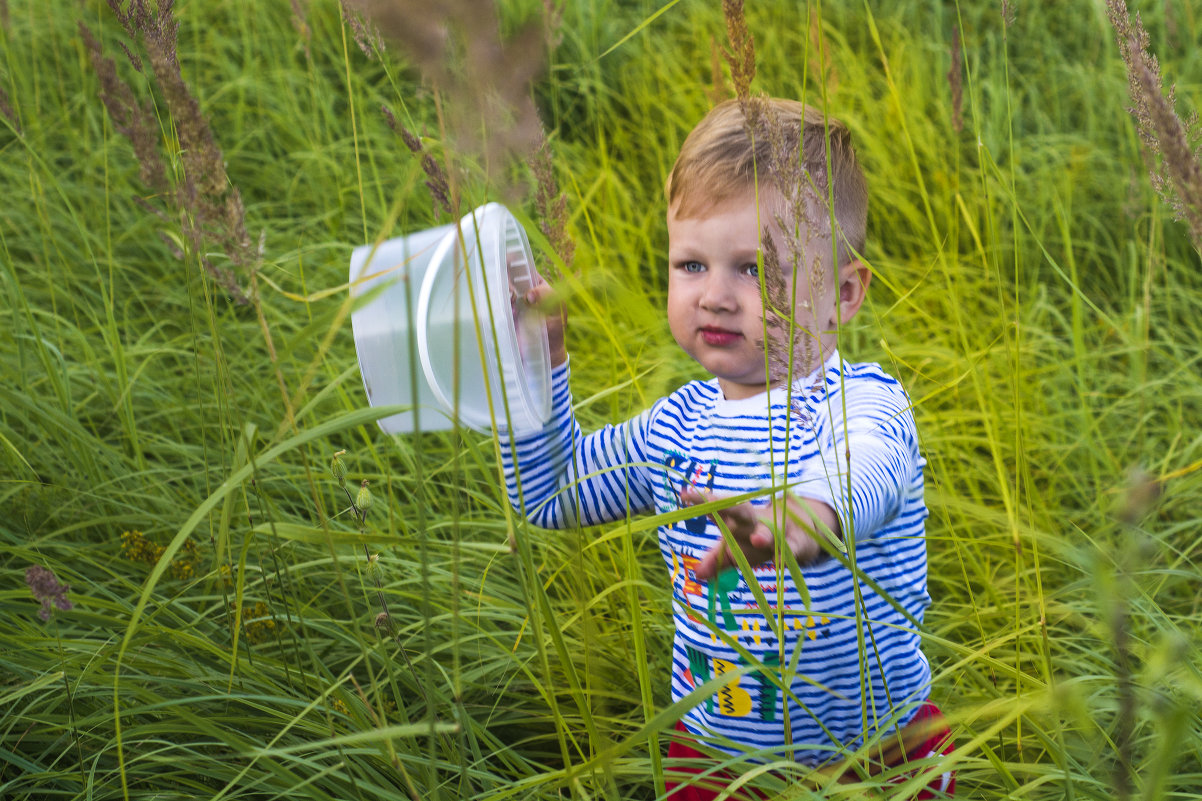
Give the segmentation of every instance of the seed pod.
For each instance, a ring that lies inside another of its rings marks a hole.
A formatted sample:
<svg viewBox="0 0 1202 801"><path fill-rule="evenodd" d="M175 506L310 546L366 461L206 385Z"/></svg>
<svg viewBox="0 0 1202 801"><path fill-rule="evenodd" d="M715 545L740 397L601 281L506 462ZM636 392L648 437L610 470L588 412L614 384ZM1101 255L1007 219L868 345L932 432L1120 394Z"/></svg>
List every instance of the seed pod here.
<svg viewBox="0 0 1202 801"><path fill-rule="evenodd" d="M347 467L341 457L347 451L341 450L334 453L331 465L331 472L333 476L338 482L340 486L345 486L345 477L347 473Z"/></svg>
<svg viewBox="0 0 1202 801"><path fill-rule="evenodd" d="M361 514L365 514L371 507L373 500L372 495L368 487L369 481L365 479L361 482L361 487L356 498L355 505Z"/></svg>

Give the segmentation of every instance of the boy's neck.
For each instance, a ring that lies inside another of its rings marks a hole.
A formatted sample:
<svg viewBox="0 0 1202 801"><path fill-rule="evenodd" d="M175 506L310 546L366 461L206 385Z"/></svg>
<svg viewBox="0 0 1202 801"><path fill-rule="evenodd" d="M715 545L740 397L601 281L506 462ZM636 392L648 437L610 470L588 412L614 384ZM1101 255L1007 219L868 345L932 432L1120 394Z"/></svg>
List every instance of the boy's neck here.
<svg viewBox="0 0 1202 801"><path fill-rule="evenodd" d="M723 399L729 401L738 401L756 398L771 392L791 385L794 390L803 391L814 383L816 378L827 370L829 366L839 362L839 353L837 347L832 347L829 351L825 352L823 360L805 375L795 375L790 382L787 375L774 382L765 384L761 387L748 391L749 387L741 386L735 387L733 392L729 390L727 384L718 378L719 386L723 393Z"/></svg>

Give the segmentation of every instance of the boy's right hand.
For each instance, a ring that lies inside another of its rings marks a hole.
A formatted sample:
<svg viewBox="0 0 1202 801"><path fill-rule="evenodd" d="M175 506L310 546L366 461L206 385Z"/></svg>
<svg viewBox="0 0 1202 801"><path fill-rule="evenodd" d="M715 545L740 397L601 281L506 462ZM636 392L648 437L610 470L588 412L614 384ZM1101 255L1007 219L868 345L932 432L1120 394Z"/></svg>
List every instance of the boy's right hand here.
<svg viewBox="0 0 1202 801"><path fill-rule="evenodd" d="M788 512L784 515L783 547L787 547L801 566L809 565L822 556L823 551L815 533L821 526L840 536L840 523L834 509L824 502L795 496L787 492L774 500L785 502ZM772 510L745 502L717 511L710 519L720 518L737 545L753 568L775 557L777 549ZM707 581L716 577L719 571L736 565L736 560L728 544L724 540L716 545L702 557L693 572L697 579ZM692 488L681 493L681 502L686 505L698 505L716 499L711 495Z"/></svg>
<svg viewBox="0 0 1202 801"><path fill-rule="evenodd" d="M540 282L526 293L525 300L544 316L552 367L557 367L568 361L564 337L566 325L566 314L564 305L551 286L540 278Z"/></svg>

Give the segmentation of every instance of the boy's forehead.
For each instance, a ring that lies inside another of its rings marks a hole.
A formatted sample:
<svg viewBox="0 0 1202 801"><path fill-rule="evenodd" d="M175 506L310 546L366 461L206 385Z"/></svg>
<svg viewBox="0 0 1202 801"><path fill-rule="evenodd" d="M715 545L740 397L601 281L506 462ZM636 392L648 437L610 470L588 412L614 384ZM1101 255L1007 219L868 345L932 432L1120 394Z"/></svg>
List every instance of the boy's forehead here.
<svg viewBox="0 0 1202 801"><path fill-rule="evenodd" d="M781 239L799 238L803 243L819 239L829 241L826 218L817 219L807 203L802 210L792 209L776 189L769 186L760 186L758 192L748 187L724 194L695 193L681 196L669 207L667 217L669 221L702 220L728 213L734 210L756 209L762 235L766 229L779 244Z"/></svg>
<svg viewBox="0 0 1202 801"><path fill-rule="evenodd" d="M682 193L668 209L669 216L678 219L702 219L727 210L733 206L754 206L758 203L760 209L769 213L764 215L775 217L783 210L784 204L779 192L768 186L761 186L756 193L754 186L735 186L720 190L695 191Z"/></svg>

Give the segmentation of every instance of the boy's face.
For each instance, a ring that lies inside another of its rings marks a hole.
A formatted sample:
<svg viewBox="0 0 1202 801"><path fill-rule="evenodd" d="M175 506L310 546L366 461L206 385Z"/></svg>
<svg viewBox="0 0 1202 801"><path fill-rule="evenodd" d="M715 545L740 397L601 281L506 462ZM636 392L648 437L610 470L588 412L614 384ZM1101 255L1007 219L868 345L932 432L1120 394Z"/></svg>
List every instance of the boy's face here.
<svg viewBox="0 0 1202 801"><path fill-rule="evenodd" d="M769 293L782 300L774 304L783 316L792 313L794 322L792 375L799 378L811 372L833 349L836 314L836 284L830 266L829 240L817 237L805 250L797 275L803 279L794 287L791 252L769 209L778 207L766 202L762 192L758 212L754 194L750 191L713 205L698 215L680 219L673 205L668 214L669 255L668 318L673 337L687 353L716 377L727 399L749 398L783 382L788 374L788 322L780 316L771 316L768 329L769 359L765 357L764 302L756 263L765 226L769 229L781 265L764 264L764 270L784 270L784 281L776 281L777 292ZM867 269L851 270L866 288ZM857 303L843 308L843 321L856 312ZM803 244L806 238L804 229L799 238Z"/></svg>

